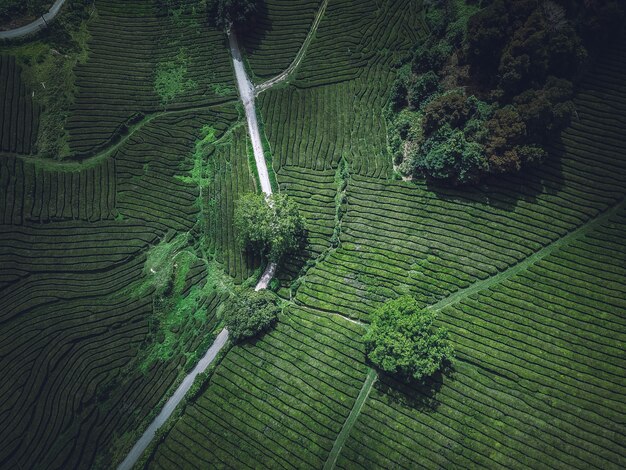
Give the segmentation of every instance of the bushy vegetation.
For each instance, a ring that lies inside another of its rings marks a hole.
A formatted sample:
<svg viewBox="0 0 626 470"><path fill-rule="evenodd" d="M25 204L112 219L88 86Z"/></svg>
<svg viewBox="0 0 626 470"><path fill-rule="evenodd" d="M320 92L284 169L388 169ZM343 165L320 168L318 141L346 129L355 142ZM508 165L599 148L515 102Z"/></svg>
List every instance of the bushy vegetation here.
<svg viewBox="0 0 626 470"><path fill-rule="evenodd" d="M285 194L273 194L268 197L262 194L250 193L240 198L236 205L234 223L239 235L239 239L243 246L263 256L267 257L270 261L277 262L301 247L306 236L305 219L301 216L297 207Z"/></svg>
<svg viewBox="0 0 626 470"><path fill-rule="evenodd" d="M574 109L571 99L575 85L595 54L620 27L623 11L617 1L583 2L550 0L545 2L492 0L478 3L468 0L438 0L429 3L427 18L431 31L430 37L417 45L404 65L392 89L387 115L390 122L390 144L395 163L404 174L423 175L433 179L454 184L478 182L484 175L515 172L546 157L545 142L568 124Z"/></svg>
<svg viewBox="0 0 626 470"><path fill-rule="evenodd" d="M268 290L264 290L256 291L252 289L243 287L238 289L224 302L224 317L225 325L229 332L229 336L233 341L238 342L258 336L272 328L275 324L281 309L278 302L278 299L274 293Z"/></svg>
<svg viewBox="0 0 626 470"><path fill-rule="evenodd" d="M373 314L371 325L364 337L364 341L368 359L375 365L385 372L395 374L408 381L422 381L431 376L452 360L453 356L453 349L448 340L448 330L434 326L436 314L433 310L425 309L420 309L416 301L410 296L404 296L397 299L387 302Z"/></svg>
<svg viewBox="0 0 626 470"><path fill-rule="evenodd" d="M7 22L18 18L21 16L38 16L48 11L49 6L52 2L49 0L3 0L0 3L0 23Z"/></svg>
<svg viewBox="0 0 626 470"><path fill-rule="evenodd" d="M182 48L174 59L159 63L156 70L155 81L155 91L163 104L167 104L180 95L197 87L197 83L188 78L187 56Z"/></svg>

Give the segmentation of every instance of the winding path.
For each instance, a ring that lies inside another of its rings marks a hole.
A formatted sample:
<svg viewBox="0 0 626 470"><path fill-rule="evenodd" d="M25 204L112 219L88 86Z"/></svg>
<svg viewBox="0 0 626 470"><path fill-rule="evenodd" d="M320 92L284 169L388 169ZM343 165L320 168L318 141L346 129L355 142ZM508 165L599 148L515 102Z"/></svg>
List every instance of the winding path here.
<svg viewBox="0 0 626 470"><path fill-rule="evenodd" d="M273 194L258 124L255 103L256 96L261 92L287 79L296 69L300 63L315 33L329 1L324 0L309 32L295 59L284 72L256 87L252 83L246 72L236 36L231 30L227 31L234 69L240 97L244 107L250 139L252 143L257 172L262 191L267 197ZM168 400L159 414L147 428L119 466L117 470L128 470L132 469L154 438L158 429L169 419L173 412L189 390L197 376L206 370L227 343L229 336L228 330L224 328L219 334L211 347ZM353 419L348 419L348 425L344 424L345 429L339 442L337 452L333 453L335 459L353 424L368 394L375 377L371 370L357 401L356 410L352 411ZM255 287L255 291L266 289L274 276L277 268L276 263L269 263ZM64 0L58 0L62 4Z"/></svg>
<svg viewBox="0 0 626 470"><path fill-rule="evenodd" d="M6 31L0 31L0 39L14 39L23 37L37 32L42 29L44 29L48 26L47 23L53 20L56 16L65 2L65 0L56 0L49 11L34 21L24 26Z"/></svg>
<svg viewBox="0 0 626 470"><path fill-rule="evenodd" d="M126 457L118 467L118 470L130 470L135 464L153 439L157 431L169 418L177 406L192 386L194 381L199 374L205 371L215 358L221 349L226 345L228 338L228 331L224 328L216 338L213 344L190 373L187 375L171 397L167 401L162 410L145 431L141 437L135 444Z"/></svg>
<svg viewBox="0 0 626 470"><path fill-rule="evenodd" d="M255 95L256 95L274 86L283 81L287 80L295 71L304 57L309 45L315 34L328 5L328 0L324 0L318 11L311 27L302 45L291 64L282 72L278 75L255 87Z"/></svg>

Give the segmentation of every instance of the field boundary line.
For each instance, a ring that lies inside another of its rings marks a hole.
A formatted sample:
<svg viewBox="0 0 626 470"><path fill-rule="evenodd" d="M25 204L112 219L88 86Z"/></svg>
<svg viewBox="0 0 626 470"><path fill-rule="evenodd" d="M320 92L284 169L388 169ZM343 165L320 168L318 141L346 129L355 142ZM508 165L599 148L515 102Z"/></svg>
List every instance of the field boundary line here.
<svg viewBox="0 0 626 470"><path fill-rule="evenodd" d="M344 423L334 443L330 453L323 467L324 470L332 470L335 466L342 449L354 425L357 420L364 405L371 391L373 385L377 377L377 375L374 369L369 368L366 378L353 407L348 417Z"/></svg>
<svg viewBox="0 0 626 470"><path fill-rule="evenodd" d="M313 39L323 16L326 10L328 4L328 0L323 0L310 29L301 47L298 51L294 59L286 69L278 75L254 87L254 91L257 96L262 92L288 79L296 70L299 66L307 51L309 46Z"/></svg>
<svg viewBox="0 0 626 470"><path fill-rule="evenodd" d="M445 298L427 307L428 309L440 310L450 305L461 301L467 297L500 283L506 280L546 257L570 242L579 238L585 235L599 225L605 222L624 207L626 200L622 199L621 201L610 207L572 231L542 248L523 260L512 266L502 272L481 281L476 282L468 287L457 291Z"/></svg>
<svg viewBox="0 0 626 470"><path fill-rule="evenodd" d="M110 138L107 143L107 147L92 155L79 159L56 160L49 158L45 158L34 155L30 155L14 154L10 155L24 162L30 163L39 168L54 171L73 171L92 168L108 158L124 144L137 132L154 120L160 117L171 115L184 113L190 111L213 110L213 108L219 108L234 101L235 100L213 105L197 106L172 110L156 111L145 115L141 120L132 125L128 131L122 134L118 141L114 142ZM237 124L231 125L224 135L230 132ZM6 153L0 153L2 155L6 155Z"/></svg>
<svg viewBox="0 0 626 470"><path fill-rule="evenodd" d="M308 306L294 302L294 306L301 309L310 311L316 314L327 315L339 317L345 320L363 327L368 328L369 324L354 318L352 318L340 313L328 311Z"/></svg>

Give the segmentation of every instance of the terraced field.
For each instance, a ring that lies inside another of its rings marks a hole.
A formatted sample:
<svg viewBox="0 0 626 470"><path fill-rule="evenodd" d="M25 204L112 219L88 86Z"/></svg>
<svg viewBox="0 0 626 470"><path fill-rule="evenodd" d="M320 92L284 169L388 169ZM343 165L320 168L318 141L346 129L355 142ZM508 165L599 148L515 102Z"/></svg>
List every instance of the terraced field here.
<svg viewBox="0 0 626 470"><path fill-rule="evenodd" d="M26 154L33 152L38 129L39 117L40 110L38 104L34 103L31 94L21 77L21 67L16 64L15 57L0 55L0 111L2 118L2 125L0 129L0 151L9 153Z"/></svg>
<svg viewBox="0 0 626 470"><path fill-rule="evenodd" d="M394 75L394 65L425 32L420 2L408 0L330 0L319 27L290 83L263 91L257 99L259 119L280 191L289 194L308 219L308 247L282 266L277 275L285 307L276 328L258 340L232 347L150 452L145 468L433 468L625 468L626 344L626 161L623 137L626 132L626 39L611 46L585 80L576 96L576 119L549 147L551 158L541 167L516 176L490 180L476 188L440 189L418 181L396 181L393 174L382 113ZM2 121L0 151L0 368L10 379L0 383L0 468L109 468L120 462L146 424L212 340L220 321L221 291L196 296L218 276L241 284L257 271L262 262L239 248L232 223L235 200L259 187L224 33L207 28L204 11L181 2L99 0L96 17L89 22L89 59L76 67L76 94L67 124L72 155L65 161L42 160L35 155L36 110L9 56L0 61ZM438 323L448 328L458 356L452 371L421 387L408 386L380 374L373 383L361 339L374 308L404 293L439 312ZM265 0L254 30L242 36L248 64L258 82L282 72L294 59L322 2L318 0ZM184 240L169 260L176 283L158 287L148 261L157 247Z"/></svg>
<svg viewBox="0 0 626 470"><path fill-rule="evenodd" d="M148 468L176 468L221 467L255 468L261 465L276 468L321 468L359 392L367 371L359 338L363 333L363 328L339 317L292 308L285 315L276 329L257 342L232 349L220 364L206 390L197 401L188 407L150 461Z"/></svg>
<svg viewBox="0 0 626 470"><path fill-rule="evenodd" d="M273 77L286 69L295 57L309 31L315 15L319 8L322 0L267 0L259 4L257 13L255 17L255 27L241 32L242 42L248 54L248 60L253 73L260 79Z"/></svg>
<svg viewBox="0 0 626 470"><path fill-rule="evenodd" d="M584 83L576 98L577 120L550 146L551 158L543 167L509 178L489 181L475 189L436 189L420 182L392 181L381 110L385 97L378 83L390 83L379 64L389 64L394 55L368 54L364 41L373 41L372 50L384 50L383 43L402 49L387 31L372 29L380 15L395 16L374 3L361 2L357 8L333 1L291 86L264 92L259 100L279 185L312 217L311 257L325 253L295 285L294 303L308 315L338 314L367 321L371 312L385 300L407 293L441 311L439 322L449 328L459 356L452 375L435 378L428 388L410 388L381 376L339 452L338 468L405 468L445 466L461 467L620 468L625 464L621 443L626 432L621 413L625 398L623 370L624 302L624 147L619 136L626 130L626 121L614 113L626 103L624 43L614 44ZM223 401L275 400L271 389L249 393L219 391L215 377L195 404L190 407L153 455L152 467L172 468L184 448L191 458L182 465L254 466L276 461L269 451L275 444L254 448L261 436L245 441L241 423L259 420L265 430L273 429L274 417L261 415L260 406L245 415L237 409L215 418L216 409L232 408ZM349 167L337 249L330 244L337 221L335 217L337 187L335 173L342 157ZM288 447L291 459L282 463L288 467L307 466L298 460L300 441ZM286 286L303 265L295 263L279 274ZM319 469L328 458L331 447L326 447L314 465ZM242 374L233 365L215 373ZM287 400L301 399L303 391L295 389ZM293 358L293 365L305 364L308 359ZM353 47L327 46L345 41ZM403 2L390 2L399 9Z"/></svg>
<svg viewBox="0 0 626 470"><path fill-rule="evenodd" d="M196 21L201 13L182 15L182 33L172 16L158 16L152 2L109 2L98 3L98 18L90 22L90 60L77 67L77 94L68 124L74 158L61 162L20 155L13 143L0 156L0 366L11 378L0 386L0 467L15 468L62 468L106 468L121 459L141 427L212 340L222 296L216 291L194 301L213 268L203 260L200 245L212 245L212 257L223 260L236 282L246 278L254 267L235 257L230 224L206 227L201 182L194 178L195 152L202 128L210 126L216 139L222 139L240 118L231 101L234 96L228 52L221 33L208 31ZM153 246L186 234L192 245L174 268L182 284L176 287L181 306L195 301L195 314L179 319L163 311L145 264ZM237 157L226 157L219 179L210 177L213 198L227 201L232 212L232 195L254 189L247 165L244 134L238 133ZM188 63L187 78L195 85L164 104L155 93L155 78L160 63L179 59L181 49ZM10 99L2 98L12 119L2 119L2 126L19 124L26 114L15 106L25 104L23 85L15 85ZM20 77L11 59L3 60L2 76Z"/></svg>
<svg viewBox="0 0 626 470"><path fill-rule="evenodd" d="M202 105L222 103L235 98L235 89L232 85L232 70L223 35L216 30L207 30L202 10L186 12L176 21L170 16L158 14L153 2L146 0L129 3L122 0L111 0L98 5L98 16L90 25L92 37L88 44L90 52L87 62L78 66L76 72L78 89L70 118L66 125L70 135L70 150L79 157L90 155L107 146L148 114L163 109L187 109ZM182 83L169 92L173 95L165 101L156 93L155 84L160 67L164 70L179 70L183 72Z"/></svg>

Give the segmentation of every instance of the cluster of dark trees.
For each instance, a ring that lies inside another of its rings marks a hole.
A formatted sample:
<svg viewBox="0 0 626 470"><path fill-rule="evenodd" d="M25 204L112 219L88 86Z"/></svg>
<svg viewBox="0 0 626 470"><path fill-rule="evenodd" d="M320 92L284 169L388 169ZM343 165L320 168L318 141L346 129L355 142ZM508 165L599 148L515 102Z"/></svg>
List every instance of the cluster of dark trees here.
<svg viewBox="0 0 626 470"><path fill-rule="evenodd" d="M24 16L38 16L48 11L49 8L52 3L52 0L2 0L0 3L0 23L5 23Z"/></svg>
<svg viewBox="0 0 626 470"><path fill-rule="evenodd" d="M544 142L568 124L574 109L571 99L577 81L590 64L590 59L623 29L624 10L619 0L484 0L480 2L469 0L435 0L430 2L427 18L432 33L428 39L418 44L401 66L400 74L393 86L387 115L390 125L390 144L395 162L403 173L420 175L454 184L478 182L484 175L514 172L545 157Z"/></svg>

